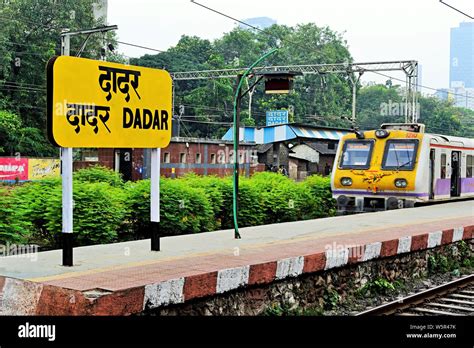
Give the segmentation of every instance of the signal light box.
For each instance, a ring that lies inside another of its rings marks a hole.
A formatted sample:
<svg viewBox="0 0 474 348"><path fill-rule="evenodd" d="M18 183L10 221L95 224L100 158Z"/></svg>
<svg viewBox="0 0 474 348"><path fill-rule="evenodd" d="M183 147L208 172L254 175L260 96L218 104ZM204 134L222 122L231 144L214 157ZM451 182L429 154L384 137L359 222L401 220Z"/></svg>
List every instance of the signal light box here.
<svg viewBox="0 0 474 348"><path fill-rule="evenodd" d="M296 76L302 75L302 72L288 71L261 71L256 74L261 75L265 78L265 94L288 94L293 87L293 83Z"/></svg>
<svg viewBox="0 0 474 348"><path fill-rule="evenodd" d="M70 148L159 148L166 147L171 140L172 98L172 79L167 71L67 56L59 56L51 59L47 65L48 85L48 137L55 146Z"/></svg>

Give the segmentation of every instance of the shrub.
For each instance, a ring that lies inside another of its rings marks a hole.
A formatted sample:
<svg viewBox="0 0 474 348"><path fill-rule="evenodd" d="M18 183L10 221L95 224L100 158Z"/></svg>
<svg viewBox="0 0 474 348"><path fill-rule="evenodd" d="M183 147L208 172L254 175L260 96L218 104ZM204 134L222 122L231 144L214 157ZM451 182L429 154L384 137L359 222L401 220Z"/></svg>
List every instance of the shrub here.
<svg viewBox="0 0 474 348"><path fill-rule="evenodd" d="M117 233L121 226L126 215L125 195L121 189L112 187L107 183L91 183L74 181L74 224L73 228L76 235L75 241L79 245L83 245L103 243L109 243L117 240ZM48 232L52 238L56 240L62 230L61 187L56 187L48 202L44 216Z"/></svg>
<svg viewBox="0 0 474 348"><path fill-rule="evenodd" d="M361 296L372 295L386 295L395 291L396 289L395 284L384 278L379 277L374 280L368 282L360 289L358 291ZM396 283L398 285L402 283Z"/></svg>
<svg viewBox="0 0 474 348"><path fill-rule="evenodd" d="M292 221L294 218L291 213L295 213L294 204L295 197L293 188L297 185L291 180L282 175L273 173L264 172L255 174L251 179L250 182L253 188L258 194L260 203L264 214L264 223L268 224L285 221Z"/></svg>
<svg viewBox="0 0 474 348"><path fill-rule="evenodd" d="M206 195L211 205L215 218L215 228L220 229L222 225L220 214L222 210L224 202L223 192L225 189L226 184L223 179L215 176L198 176L195 174L191 173L186 175L179 180L184 180L189 186L202 189Z"/></svg>
<svg viewBox="0 0 474 348"><path fill-rule="evenodd" d="M126 197L127 211L128 212L125 223L119 233L121 240L125 240L146 238L150 237L150 180L142 180L135 182L128 182L125 184L124 191Z"/></svg>
<svg viewBox="0 0 474 348"><path fill-rule="evenodd" d="M56 199L59 200L59 207L61 207L61 179L46 179L41 181L26 183L12 190L12 198L14 201L15 209L22 220L29 222L28 231L29 242L36 243L45 246L52 246L56 244L54 237L49 232L46 227L47 221L45 215L47 207ZM61 217L61 211L58 216Z"/></svg>
<svg viewBox="0 0 474 348"><path fill-rule="evenodd" d="M146 238L150 238L150 180L124 183L118 173L103 167L91 167L74 173L74 230L77 234L77 243L81 245ZM331 195L329 179L316 176L312 176L302 183L297 183L280 174L264 172L255 174L252 178L240 178L239 187L239 226L242 227L331 216L335 213L335 203ZM163 235L172 235L203 232L225 228L233 228L233 185L231 177L221 178L210 176L201 177L193 174L189 174L179 179L171 179L161 178L161 220L160 225ZM58 238L62 228L61 193L61 179L47 179L9 188L0 195L0 240L25 240L47 246L58 246Z"/></svg>
<svg viewBox="0 0 474 348"><path fill-rule="evenodd" d="M5 189L0 189L0 244L15 243L23 244L27 242L29 231L29 224L26 220L22 218L15 206L15 201L11 195L7 193Z"/></svg>
<svg viewBox="0 0 474 348"><path fill-rule="evenodd" d="M239 227L254 226L264 224L265 218L264 212L262 208L261 200L250 179L240 178L239 185L239 202L238 217ZM222 222L222 228L233 228L234 225L233 220L233 184L231 178L226 178L222 180L224 184L222 187L223 191L223 198L224 202L223 207L218 217Z"/></svg>
<svg viewBox="0 0 474 348"><path fill-rule="evenodd" d="M98 183L107 183L113 187L123 187L124 183L120 174L108 168L101 166L93 166L88 168L77 170L79 171L74 172L74 177L75 181L81 182Z"/></svg>
<svg viewBox="0 0 474 348"><path fill-rule="evenodd" d="M317 175L312 175L300 184L307 196L310 200L307 205L304 206L304 215L309 217L307 218L319 218L323 217L334 216L336 212L336 201L332 198L332 194L329 177L324 177Z"/></svg>
<svg viewBox="0 0 474 348"><path fill-rule="evenodd" d="M195 187L191 187L185 180L175 180L162 178L160 182L160 226L161 230L164 235L174 235L186 233L195 233L209 231L215 229L215 224L214 213L207 195L203 189ZM129 213L129 223L126 232L130 232L134 235L148 237L150 230L150 180L143 180L143 181L129 184L126 188L127 194L127 201Z"/></svg>

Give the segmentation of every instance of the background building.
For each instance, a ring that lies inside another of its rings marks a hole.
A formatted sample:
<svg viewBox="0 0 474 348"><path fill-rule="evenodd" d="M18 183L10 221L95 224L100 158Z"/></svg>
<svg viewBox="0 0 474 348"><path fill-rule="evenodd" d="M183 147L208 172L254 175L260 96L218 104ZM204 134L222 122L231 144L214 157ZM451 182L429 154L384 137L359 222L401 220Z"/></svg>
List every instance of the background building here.
<svg viewBox="0 0 474 348"><path fill-rule="evenodd" d="M265 29L272 26L272 25L277 24L277 21L268 17L257 17L253 18L245 19L242 21L260 29ZM249 29L249 27L242 24L238 26L243 29Z"/></svg>
<svg viewBox="0 0 474 348"><path fill-rule="evenodd" d="M450 88L459 88L463 82L464 88L474 88L474 22L463 22L456 28L451 28L450 55Z"/></svg>
<svg viewBox="0 0 474 348"><path fill-rule="evenodd" d="M93 6L94 17L98 20L102 19L103 23L107 24L108 3L108 0L96 0Z"/></svg>

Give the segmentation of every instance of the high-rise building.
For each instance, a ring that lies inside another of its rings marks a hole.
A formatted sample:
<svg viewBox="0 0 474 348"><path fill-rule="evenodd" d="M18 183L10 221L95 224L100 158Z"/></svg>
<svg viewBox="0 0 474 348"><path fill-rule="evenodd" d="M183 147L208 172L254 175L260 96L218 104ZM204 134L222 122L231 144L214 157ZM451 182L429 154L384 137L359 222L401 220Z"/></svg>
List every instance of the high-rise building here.
<svg viewBox="0 0 474 348"><path fill-rule="evenodd" d="M458 88L463 85L466 88L474 88L474 22L461 22L459 27L451 28L450 57L450 88Z"/></svg>
<svg viewBox="0 0 474 348"><path fill-rule="evenodd" d="M107 23L108 1L108 0L96 0L93 5L93 9L94 17L98 20L102 20L102 22L105 26Z"/></svg>
<svg viewBox="0 0 474 348"><path fill-rule="evenodd" d="M469 109L474 110L474 88L465 88L462 82L460 82L453 87L449 89L443 88L445 89L438 89L434 95L439 99L450 102L455 106Z"/></svg>
<svg viewBox="0 0 474 348"><path fill-rule="evenodd" d="M261 29L265 29L272 26L272 25L277 24L277 21L268 17L257 17L253 18L249 18L242 21L257 28ZM245 25L241 24L238 26L243 29L249 29L249 27Z"/></svg>

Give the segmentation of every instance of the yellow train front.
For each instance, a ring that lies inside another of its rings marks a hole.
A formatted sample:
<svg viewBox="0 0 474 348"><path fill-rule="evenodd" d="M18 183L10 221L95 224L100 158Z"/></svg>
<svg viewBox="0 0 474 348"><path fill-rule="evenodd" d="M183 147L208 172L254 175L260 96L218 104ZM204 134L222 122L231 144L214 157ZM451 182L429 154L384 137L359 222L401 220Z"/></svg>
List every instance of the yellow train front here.
<svg viewBox="0 0 474 348"><path fill-rule="evenodd" d="M344 136L340 141L333 170L331 183L333 196L336 199L339 213L375 211L412 207L417 203L433 201L444 201L474 196L474 156L473 139L430 134L424 133L424 124L389 124L383 125L380 130L360 131Z"/></svg>
<svg viewBox="0 0 474 348"><path fill-rule="evenodd" d="M416 183L419 149L423 139L422 133L398 129L382 129L370 131L360 132L347 135L340 140L332 177L332 188L333 196L337 201L338 211L342 213L347 212L356 212L373 211L412 207L417 200Z"/></svg>

